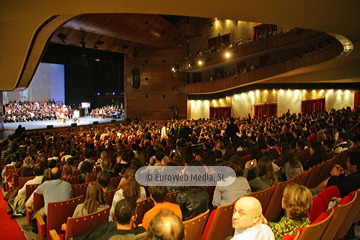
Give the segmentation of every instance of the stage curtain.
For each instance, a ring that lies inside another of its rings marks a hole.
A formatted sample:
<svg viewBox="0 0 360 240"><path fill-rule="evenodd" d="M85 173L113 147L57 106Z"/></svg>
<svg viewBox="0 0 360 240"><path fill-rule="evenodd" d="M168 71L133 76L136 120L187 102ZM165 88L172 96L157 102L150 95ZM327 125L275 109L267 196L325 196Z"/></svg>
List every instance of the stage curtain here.
<svg viewBox="0 0 360 240"><path fill-rule="evenodd" d="M313 100L308 100L302 101L302 113L307 113L305 114L309 115L314 111L320 111L320 112L325 110L325 99L311 99Z"/></svg>
<svg viewBox="0 0 360 240"><path fill-rule="evenodd" d="M231 117L231 107L220 107L214 108L216 107L210 107L210 117L213 118L215 113L217 117L221 119L222 118L226 118L224 119Z"/></svg>
<svg viewBox="0 0 360 240"><path fill-rule="evenodd" d="M354 98L354 109L356 109L359 105L360 107L360 92L356 92L358 93L355 93Z"/></svg>

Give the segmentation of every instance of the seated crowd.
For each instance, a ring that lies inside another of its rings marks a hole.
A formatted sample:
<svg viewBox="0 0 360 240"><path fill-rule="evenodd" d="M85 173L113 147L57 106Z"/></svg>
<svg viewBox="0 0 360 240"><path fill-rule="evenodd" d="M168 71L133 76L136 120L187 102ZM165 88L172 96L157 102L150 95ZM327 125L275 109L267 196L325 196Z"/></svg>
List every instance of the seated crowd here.
<svg viewBox="0 0 360 240"><path fill-rule="evenodd" d="M88 184L84 203L77 206L72 216L83 216L106 208L110 209L109 223L95 228L79 239L107 239L114 235L140 235L147 231L148 237L157 236L150 239L184 239L184 227L181 222L189 220L207 211L236 202L232 222L235 233L232 239L280 239L287 234L292 234L298 229L310 223L308 216L312 202L311 193L317 193L327 186L336 185L339 189L342 197L360 188L360 178L358 170L360 166L360 139L358 121L360 113L360 108L353 111L349 109L333 110L329 112L315 112L311 115L287 113L280 117L272 117L260 122L256 117L221 119L173 120L162 123L153 123L141 121L122 124L118 127L107 126L103 128L91 129L80 133L70 132L63 135L57 134L29 134L24 132L18 136L9 137L1 155L7 166L17 168L16 172L20 177L37 176L24 185L42 183L34 192L44 196L44 210L43 217L47 215L47 203L67 200L73 197L72 187L67 179L81 174L81 182ZM236 177L234 182L227 186L216 186L211 193L201 186L143 187L135 179L136 170L144 166L228 166L234 170ZM246 196L252 192L261 191L283 182L349 149L347 169L337 165L330 171L330 177L310 192L306 187L297 185L287 185L283 195L282 204L285 214L278 223L268 222L262 215L261 203L255 198ZM33 195L25 200L23 187L16 192L11 190L12 195L5 196L9 206L8 212L21 217L26 209L33 207ZM136 203L149 197L153 200L153 207L138 221L135 213ZM103 193L112 190L109 186L110 178L122 176L111 203L106 204ZM173 203L165 201L166 193L178 191ZM12 181L4 169L2 174L5 185ZM86 177L97 172L96 179L88 182ZM66 231L66 223L61 230ZM143 223L139 227L136 222Z"/></svg>

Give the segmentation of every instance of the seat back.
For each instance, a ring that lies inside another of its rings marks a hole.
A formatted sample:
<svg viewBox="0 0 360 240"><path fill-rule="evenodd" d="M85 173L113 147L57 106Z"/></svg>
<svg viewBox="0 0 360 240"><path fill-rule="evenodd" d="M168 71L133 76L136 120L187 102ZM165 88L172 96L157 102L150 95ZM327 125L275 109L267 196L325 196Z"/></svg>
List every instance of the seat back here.
<svg viewBox="0 0 360 240"><path fill-rule="evenodd" d="M176 197L177 195L180 191L179 190L171 193L167 193L165 198L165 202L176 203Z"/></svg>
<svg viewBox="0 0 360 240"><path fill-rule="evenodd" d="M346 150L342 152L341 151L339 158L338 165L339 165L344 168L346 169L346 164L348 157L347 152L350 150Z"/></svg>
<svg viewBox="0 0 360 240"><path fill-rule="evenodd" d="M5 166L5 176L9 176L10 172L11 169L15 169L15 166L13 165L8 165L10 166Z"/></svg>
<svg viewBox="0 0 360 240"><path fill-rule="evenodd" d="M207 211L203 213L192 219L183 222L185 229L186 233L186 237L185 240L200 240L203 232L206 221L209 215L209 210L207 210Z"/></svg>
<svg viewBox="0 0 360 240"><path fill-rule="evenodd" d="M333 167L335 164L336 159L334 158L327 160L324 164L323 168L320 173L317 181L317 185L316 186L329 177L330 177L330 172Z"/></svg>
<svg viewBox="0 0 360 240"><path fill-rule="evenodd" d="M76 176L81 175L81 171L79 170L73 170L72 173L73 176Z"/></svg>
<svg viewBox="0 0 360 240"><path fill-rule="evenodd" d="M360 199L359 192L360 194L360 189L356 191L350 194L349 194L353 199L354 201L347 215L344 219L339 228L338 231L335 236L335 239L339 239L344 238L351 226L355 218L359 211L360 207Z"/></svg>
<svg viewBox="0 0 360 240"><path fill-rule="evenodd" d="M296 155L299 160L302 164L303 165L305 164L310 157L310 152L309 148L305 148L307 149L301 150L296 152Z"/></svg>
<svg viewBox="0 0 360 240"><path fill-rule="evenodd" d="M273 194L268 204L269 207L266 210L264 214L265 218L269 221L274 221L280 214L282 210L282 204L281 206L282 201L283 193L286 186L294 181L294 178L293 178L283 182L279 182L276 186L274 190Z"/></svg>
<svg viewBox="0 0 360 240"><path fill-rule="evenodd" d="M34 191L40 184L28 184L30 185L26 185L25 192L25 201L29 198Z"/></svg>
<svg viewBox="0 0 360 240"><path fill-rule="evenodd" d="M153 203L151 198L150 197L148 198L137 202L137 214L136 225L140 225L138 224L142 223L142 220L146 212L152 208Z"/></svg>
<svg viewBox="0 0 360 240"><path fill-rule="evenodd" d="M94 173L87 173L86 176L85 183L89 183L95 181L96 181L97 172L96 174L96 172Z"/></svg>
<svg viewBox="0 0 360 240"><path fill-rule="evenodd" d="M337 186L329 186L321 191L317 196L321 198L326 208L327 208L328 205L330 201L333 197L340 198L340 192Z"/></svg>
<svg viewBox="0 0 360 240"><path fill-rule="evenodd" d="M216 186L203 186L207 192L209 196L209 198L208 207L211 208L213 207L212 204L213 197L215 189Z"/></svg>
<svg viewBox="0 0 360 240"><path fill-rule="evenodd" d="M222 239L226 239L229 236L233 236L234 230L232 227L232 216L235 203L234 201L234 203L227 205L223 206L219 206L217 209L212 212L208 221L207 222L201 239L204 240Z"/></svg>
<svg viewBox="0 0 360 240"><path fill-rule="evenodd" d="M35 192L34 191L33 206L33 212L35 212L39 209L43 207L44 207L44 199L43 195L38 194Z"/></svg>
<svg viewBox="0 0 360 240"><path fill-rule="evenodd" d="M265 189L265 190L257 192L253 192L248 195L256 198L260 201L262 208L262 212L265 213L265 211L268 205L275 188L275 186L273 186L273 187Z"/></svg>
<svg viewBox="0 0 360 240"><path fill-rule="evenodd" d="M320 221L316 223L305 226L302 230L299 236L296 238L294 239L303 240L319 240L328 225L330 221L333 217L333 209L331 209L327 217L321 221ZM299 230L297 230L297 232L293 235L298 235Z"/></svg>
<svg viewBox="0 0 360 240"><path fill-rule="evenodd" d="M26 182L30 180L35 178L35 176L31 176L29 177L19 177L18 184L19 182L19 189L20 189L24 186Z"/></svg>
<svg viewBox="0 0 360 240"><path fill-rule="evenodd" d="M111 206L112 204L113 198L116 192L117 191L120 189L113 189L115 190L111 190L104 193L105 200L108 205Z"/></svg>
<svg viewBox="0 0 360 240"><path fill-rule="evenodd" d="M300 185L305 186L306 186L306 184L311 173L312 169L311 169L307 171L302 172L304 173L299 174L295 177L294 182Z"/></svg>
<svg viewBox="0 0 360 240"><path fill-rule="evenodd" d="M77 184L71 185L73 192L73 198L78 197L84 195L82 196L86 196L86 191L88 184L89 183L86 183L82 184Z"/></svg>
<svg viewBox="0 0 360 240"><path fill-rule="evenodd" d="M98 211L94 213L79 217L69 217L67 220L67 226L65 235L65 239L67 240L71 238L77 237L85 234L91 230L95 228L108 222L109 219L110 207L108 207L100 211Z"/></svg>
<svg viewBox="0 0 360 240"><path fill-rule="evenodd" d="M54 202L48 203L48 212L46 220L46 231L47 239L50 239L50 230L54 229L58 232L62 231L61 230L61 225L67 221L67 218L72 216L77 205L83 202L84 200L84 196L80 196L69 200L57 202Z"/></svg>
<svg viewBox="0 0 360 240"><path fill-rule="evenodd" d="M323 234L321 238L323 240L334 239L334 238L345 218L348 214L355 200L355 198L352 199L348 196L347 196L342 199L342 201L334 210L334 214L333 217L330 221ZM350 198L351 199L347 203L343 204L342 203L346 198Z"/></svg>
<svg viewBox="0 0 360 240"><path fill-rule="evenodd" d="M122 177L120 175L119 177L115 177L110 179L110 184L109 182L108 188L112 187L112 189L117 189L119 184Z"/></svg>
<svg viewBox="0 0 360 240"><path fill-rule="evenodd" d="M319 164L321 165L314 166L311 171L310 176L309 176L307 181L305 185L308 188L313 188L317 186L317 180L323 168L324 164Z"/></svg>
<svg viewBox="0 0 360 240"><path fill-rule="evenodd" d="M19 175L14 171L12 179L13 181L13 187L19 187Z"/></svg>
<svg viewBox="0 0 360 240"><path fill-rule="evenodd" d="M327 208L327 206L325 206L321 198L317 196L317 197L312 198L312 207L309 214L310 222L314 222L322 212L326 212Z"/></svg>
<svg viewBox="0 0 360 240"><path fill-rule="evenodd" d="M67 178L62 178L62 180L70 183L71 185L76 184L80 184L81 182L81 176L79 175L80 176L75 176Z"/></svg>
<svg viewBox="0 0 360 240"><path fill-rule="evenodd" d="M355 217L353 221L354 224L359 222L360 220L360 206L359 206L360 204L356 202L353 204L358 207L354 207L356 211L356 213ZM360 198L360 189L357 190L358 196L359 200Z"/></svg>

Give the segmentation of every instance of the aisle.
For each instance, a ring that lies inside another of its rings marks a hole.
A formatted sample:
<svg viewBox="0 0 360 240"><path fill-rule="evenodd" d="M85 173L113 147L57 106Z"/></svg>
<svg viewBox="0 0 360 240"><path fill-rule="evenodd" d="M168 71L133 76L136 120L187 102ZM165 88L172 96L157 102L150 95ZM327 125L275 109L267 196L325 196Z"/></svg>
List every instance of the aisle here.
<svg viewBox="0 0 360 240"><path fill-rule="evenodd" d="M0 204L0 219L1 227L2 231L1 232L0 239L13 240L26 240L26 239L16 220L6 213L7 204L3 198L4 197L3 192L4 191L0 191L0 197L1 195Z"/></svg>

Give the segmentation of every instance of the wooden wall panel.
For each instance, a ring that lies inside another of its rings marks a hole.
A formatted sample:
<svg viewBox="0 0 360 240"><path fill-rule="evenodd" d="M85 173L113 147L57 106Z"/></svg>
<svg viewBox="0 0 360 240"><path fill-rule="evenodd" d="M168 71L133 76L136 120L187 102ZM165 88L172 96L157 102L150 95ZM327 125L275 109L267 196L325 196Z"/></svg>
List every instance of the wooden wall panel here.
<svg viewBox="0 0 360 240"><path fill-rule="evenodd" d="M187 74L178 72L174 73L171 69L175 66L186 52L186 48L174 47L160 50L152 49L139 49L136 57L128 54L125 58L125 99L126 117L133 119L136 115L139 119L148 120L163 120L171 118L172 112L168 107L175 105L178 109L179 118L187 118L187 95L185 92L185 87L187 80ZM131 82L132 76L130 71L134 68L138 68L140 72L140 86L137 90L131 87Z"/></svg>

